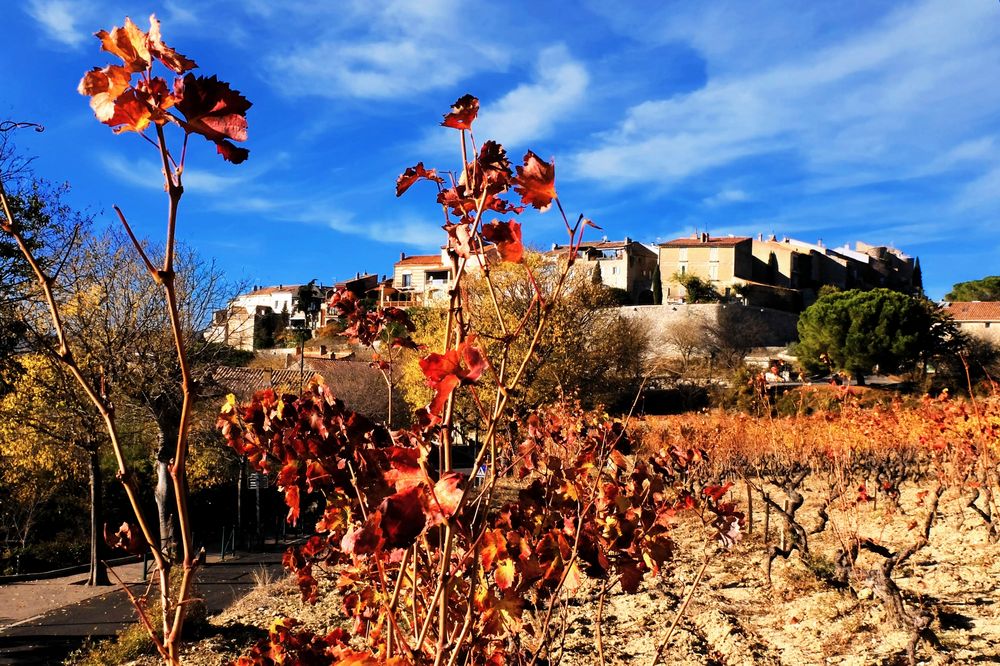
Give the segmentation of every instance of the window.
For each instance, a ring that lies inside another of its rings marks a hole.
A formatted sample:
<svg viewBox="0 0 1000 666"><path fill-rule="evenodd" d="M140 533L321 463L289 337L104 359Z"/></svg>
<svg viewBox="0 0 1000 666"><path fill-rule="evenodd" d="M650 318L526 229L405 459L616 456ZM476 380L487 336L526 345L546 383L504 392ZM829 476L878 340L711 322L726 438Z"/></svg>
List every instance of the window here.
<svg viewBox="0 0 1000 666"><path fill-rule="evenodd" d="M679 265L679 271L681 275L685 275L686 274L687 264L683 263Z"/></svg>
<svg viewBox="0 0 1000 666"><path fill-rule="evenodd" d="M709 259L713 262L719 262L719 248L715 247L710 248L710 255Z"/></svg>
<svg viewBox="0 0 1000 666"><path fill-rule="evenodd" d="M985 322L984 327L985 328L990 328L991 324L991 322Z"/></svg>
<svg viewBox="0 0 1000 666"><path fill-rule="evenodd" d="M619 269L617 266L613 266L611 269L611 273L612 275L616 275L619 273Z"/></svg>
<svg viewBox="0 0 1000 666"><path fill-rule="evenodd" d="M402 287L406 288L412 286L412 273L406 272L401 275L402 280L401 281Z"/></svg>
<svg viewBox="0 0 1000 666"><path fill-rule="evenodd" d="M680 248L679 251L679 261L683 262L688 260L688 249L686 248Z"/></svg>
<svg viewBox="0 0 1000 666"><path fill-rule="evenodd" d="M274 309L276 310L280 309L280 301L276 300L275 301Z"/></svg>
<svg viewBox="0 0 1000 666"><path fill-rule="evenodd" d="M718 264L714 263L709 265L709 279L712 281L718 281Z"/></svg>

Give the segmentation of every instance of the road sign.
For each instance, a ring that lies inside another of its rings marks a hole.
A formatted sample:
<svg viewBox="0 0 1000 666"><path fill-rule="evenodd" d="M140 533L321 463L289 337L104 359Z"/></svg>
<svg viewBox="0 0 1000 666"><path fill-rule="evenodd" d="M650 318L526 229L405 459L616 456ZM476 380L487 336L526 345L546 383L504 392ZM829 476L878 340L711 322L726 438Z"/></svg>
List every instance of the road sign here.
<svg viewBox="0 0 1000 666"><path fill-rule="evenodd" d="M262 473L253 472L248 475L248 486L250 490L264 489L268 488L269 483L268 476Z"/></svg>

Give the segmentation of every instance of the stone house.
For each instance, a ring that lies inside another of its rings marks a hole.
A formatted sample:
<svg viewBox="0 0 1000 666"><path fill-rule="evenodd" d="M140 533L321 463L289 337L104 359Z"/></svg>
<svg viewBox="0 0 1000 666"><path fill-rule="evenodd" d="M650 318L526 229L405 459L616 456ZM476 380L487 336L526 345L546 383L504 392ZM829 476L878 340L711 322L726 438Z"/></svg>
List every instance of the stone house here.
<svg viewBox="0 0 1000 666"><path fill-rule="evenodd" d="M394 265L391 286L394 292L390 300L401 307L419 306L434 307L445 307L448 302L448 292L452 278L452 263L447 246L443 246L438 254L428 255L412 255L400 254L400 259ZM477 273L484 262L495 262L498 257L496 251L492 246L488 246L480 256L474 255L470 258L466 266L466 271L471 274Z"/></svg>
<svg viewBox="0 0 1000 666"><path fill-rule="evenodd" d="M659 245L660 276L664 302L680 301L686 297L685 290L675 279L674 275L694 275L709 282L724 296L733 296L735 287L753 279L754 256L751 237L712 237L707 233L699 233L687 238L675 239Z"/></svg>
<svg viewBox="0 0 1000 666"><path fill-rule="evenodd" d="M952 302L943 304L944 312L952 317L960 331L969 335L1000 345L1000 301L973 301L971 302Z"/></svg>
<svg viewBox="0 0 1000 666"><path fill-rule="evenodd" d="M301 284L255 287L252 291L235 297L226 309L214 311L212 322L205 332L206 341L219 343L242 350L254 350L254 334L264 321L273 315L287 317L286 324L291 327L307 328L314 331L325 325L328 317L326 300L333 291L333 287L310 284L313 296L306 312L299 310L299 291Z"/></svg>
<svg viewBox="0 0 1000 666"><path fill-rule="evenodd" d="M609 287L619 289L627 292L633 303L640 304L651 304L653 300L653 282L655 278L658 258L657 253L641 243L626 237L621 241L610 241L606 239L596 242L584 242L578 249L574 269L593 272L599 267L602 284ZM550 258L564 257L569 249L565 246L554 244L546 256Z"/></svg>

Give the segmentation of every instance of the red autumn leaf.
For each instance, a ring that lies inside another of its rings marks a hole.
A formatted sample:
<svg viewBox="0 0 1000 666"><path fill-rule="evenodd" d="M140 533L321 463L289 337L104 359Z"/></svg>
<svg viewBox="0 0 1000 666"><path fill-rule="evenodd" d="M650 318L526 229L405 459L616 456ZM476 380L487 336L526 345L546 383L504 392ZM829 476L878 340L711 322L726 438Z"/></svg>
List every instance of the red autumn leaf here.
<svg viewBox="0 0 1000 666"><path fill-rule="evenodd" d="M444 179L438 176L436 170L432 169L425 169L423 162L418 162L415 166L407 168L397 179L396 184L396 196L399 197L415 183L419 180L424 179L439 183L443 183Z"/></svg>
<svg viewBox="0 0 1000 666"><path fill-rule="evenodd" d="M121 58L130 72L143 72L151 66L151 57L148 44L148 35L134 24L130 18L126 17L124 27L114 27L110 32L103 30L96 33L102 44L102 50L106 51Z"/></svg>
<svg viewBox="0 0 1000 666"><path fill-rule="evenodd" d="M410 546L425 527L426 519L424 512L422 498L424 491L421 486L414 486L386 498L379 507L379 511L382 515L381 530L387 548L400 548Z"/></svg>
<svg viewBox="0 0 1000 666"><path fill-rule="evenodd" d="M154 15L150 15L150 29L148 35L148 47L150 54L158 59L165 66L178 74L182 74L187 71L197 67L195 62L177 52L163 43L160 31L160 23Z"/></svg>
<svg viewBox="0 0 1000 666"><path fill-rule="evenodd" d="M292 460L285 464L279 472L276 479L276 485L280 488L288 488L297 484L299 477L299 469L297 461Z"/></svg>
<svg viewBox="0 0 1000 666"><path fill-rule="evenodd" d="M464 476L457 472L448 472L434 485L428 498L427 514L429 527L444 523L457 511L459 503L463 495L463 490L461 486Z"/></svg>
<svg viewBox="0 0 1000 666"><path fill-rule="evenodd" d="M295 485L285 488L285 501L289 509L286 519L287 522L293 525L296 524L300 514L300 498L299 487Z"/></svg>
<svg viewBox="0 0 1000 666"><path fill-rule="evenodd" d="M472 124L478 113L479 107L479 99L469 94L467 94L460 98L453 104L449 113L444 115L444 119L441 125L447 127L463 130L470 129Z"/></svg>
<svg viewBox="0 0 1000 666"><path fill-rule="evenodd" d="M502 590L508 590L513 584L515 573L515 569L514 562L508 558L498 562L494 573L494 579L498 587Z"/></svg>
<svg viewBox="0 0 1000 666"><path fill-rule="evenodd" d="M482 538L482 544L480 550L480 560L482 565L485 570L490 570L495 560L507 557L506 541L500 529L493 529L485 532Z"/></svg>
<svg viewBox="0 0 1000 666"><path fill-rule="evenodd" d="M432 417L440 417L443 413L447 401L454 390L460 385L461 381L456 375L447 375L433 387L435 389L435 393L428 407L428 411Z"/></svg>
<svg viewBox="0 0 1000 666"><path fill-rule="evenodd" d="M353 555L365 555L375 552L381 541L381 511L375 511L369 515L367 520L361 525L346 532L341 541L341 550L345 553Z"/></svg>
<svg viewBox="0 0 1000 666"><path fill-rule="evenodd" d="M475 177L477 186L473 188L477 195L484 190L489 197L509 190L512 175L510 162L503 146L491 140L484 143L476 160Z"/></svg>
<svg viewBox="0 0 1000 666"><path fill-rule="evenodd" d="M464 185L460 184L457 187L442 190L437 197L437 202L445 206L451 210L453 214L461 217L476 210L476 203L475 199L469 196Z"/></svg>
<svg viewBox="0 0 1000 666"><path fill-rule="evenodd" d="M111 533L110 529L105 523L104 530L104 537L107 544L113 549L120 548L132 554L138 554L145 550L146 545L140 530L136 527L124 521L116 533Z"/></svg>
<svg viewBox="0 0 1000 666"><path fill-rule="evenodd" d="M117 65L110 65L102 69L96 67L85 74L78 87L78 93L91 97L90 105L98 119L102 122L108 121L115 114L115 99L129 87L131 76L125 67Z"/></svg>
<svg viewBox="0 0 1000 666"><path fill-rule="evenodd" d="M422 464L424 456L420 448L413 447L395 447L387 449L389 460L389 469L384 472L384 480L391 485L398 491L406 489L424 482L428 478Z"/></svg>
<svg viewBox="0 0 1000 666"><path fill-rule="evenodd" d="M470 257L472 252L471 242L471 233L469 224L463 222L456 224L447 224L442 227L447 233L449 237L449 246L459 257L466 258Z"/></svg>
<svg viewBox="0 0 1000 666"><path fill-rule="evenodd" d="M253 105L237 91L231 89L228 83L220 81L215 77L197 77L189 73L182 79L176 79L174 93L178 100L176 107L186 119L179 122L186 132L200 134L217 145L217 150L227 161L239 163L247 159L248 151L232 144L229 140L245 141L247 137L246 111Z"/></svg>
<svg viewBox="0 0 1000 666"><path fill-rule="evenodd" d="M702 492L706 497L710 498L716 502L720 501L722 497L726 494L733 485L730 481L722 486L717 486L711 485L704 488Z"/></svg>
<svg viewBox="0 0 1000 666"><path fill-rule="evenodd" d="M521 197L523 203L534 207L542 211L547 210L553 199L557 196L554 184L554 161L547 163L543 161L529 149L524 158L524 165L516 167L517 175L515 179L515 190Z"/></svg>
<svg viewBox="0 0 1000 666"><path fill-rule="evenodd" d="M436 391L429 408L429 412L432 417L440 417L448 398L457 386L463 383L471 383L478 380L486 366L486 362L480 351L474 347L475 335L470 335L458 348L449 350L444 354L433 353L420 360L420 366L424 373L430 387ZM465 367L461 366L464 360Z"/></svg>
<svg viewBox="0 0 1000 666"><path fill-rule="evenodd" d="M483 225L482 232L483 237L488 241L495 243L502 260L514 263L519 263L523 260L524 250L522 242L521 226L519 222L512 221L496 221Z"/></svg>

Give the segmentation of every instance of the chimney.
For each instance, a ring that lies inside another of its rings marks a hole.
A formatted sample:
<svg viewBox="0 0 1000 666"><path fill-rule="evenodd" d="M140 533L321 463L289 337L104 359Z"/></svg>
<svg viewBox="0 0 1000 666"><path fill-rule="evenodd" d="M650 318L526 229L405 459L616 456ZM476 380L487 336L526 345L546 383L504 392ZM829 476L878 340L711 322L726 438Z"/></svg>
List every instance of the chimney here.
<svg viewBox="0 0 1000 666"><path fill-rule="evenodd" d="M404 260L406 257L405 252L400 252L400 261Z"/></svg>
<svg viewBox="0 0 1000 666"><path fill-rule="evenodd" d="M702 243L707 243L709 240L709 235L706 231L701 234L701 239L700 239Z"/></svg>
<svg viewBox="0 0 1000 666"><path fill-rule="evenodd" d="M761 231L759 234L758 232L758 241L763 241L763 235Z"/></svg>
<svg viewBox="0 0 1000 666"><path fill-rule="evenodd" d="M356 272L356 276L355 279L359 279L361 274L359 273L361 272Z"/></svg>
<svg viewBox="0 0 1000 666"><path fill-rule="evenodd" d="M776 242L776 237L773 233L769 235L768 240L768 241L772 242Z"/></svg>
<svg viewBox="0 0 1000 666"><path fill-rule="evenodd" d="M559 247L560 246L556 243L552 243L551 250L554 251L558 249Z"/></svg>
<svg viewBox="0 0 1000 666"><path fill-rule="evenodd" d="M624 240L625 245L627 245L631 243L632 242L630 237L626 236Z"/></svg>
<svg viewBox="0 0 1000 666"><path fill-rule="evenodd" d="M698 240L700 237L701 236L697 233L693 233L690 237L691 240Z"/></svg>
<svg viewBox="0 0 1000 666"><path fill-rule="evenodd" d="M817 240L817 245L822 248L823 246L824 248L823 241L821 238Z"/></svg>

